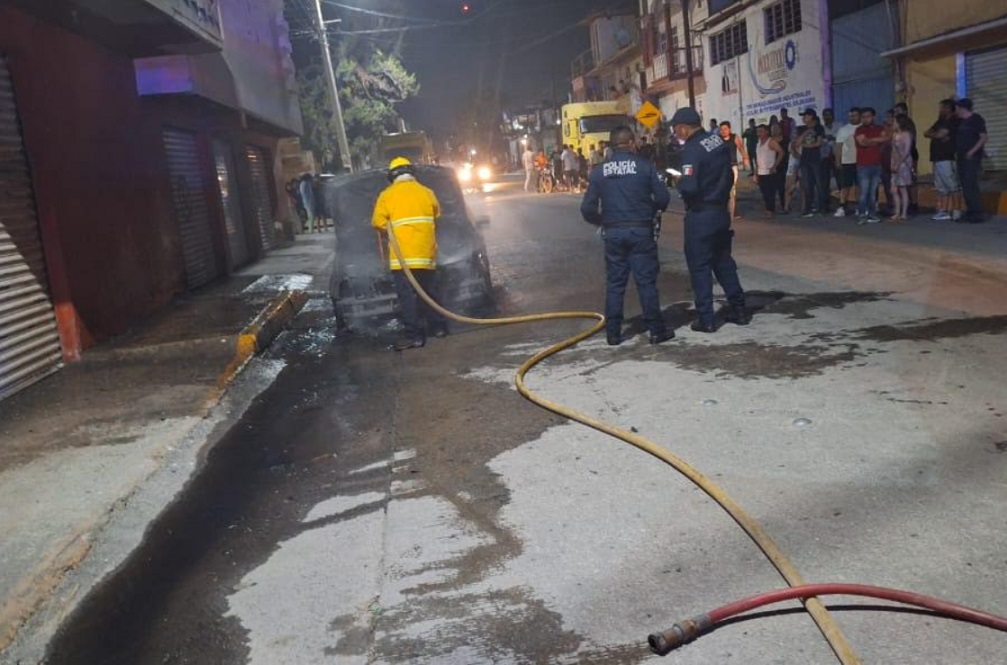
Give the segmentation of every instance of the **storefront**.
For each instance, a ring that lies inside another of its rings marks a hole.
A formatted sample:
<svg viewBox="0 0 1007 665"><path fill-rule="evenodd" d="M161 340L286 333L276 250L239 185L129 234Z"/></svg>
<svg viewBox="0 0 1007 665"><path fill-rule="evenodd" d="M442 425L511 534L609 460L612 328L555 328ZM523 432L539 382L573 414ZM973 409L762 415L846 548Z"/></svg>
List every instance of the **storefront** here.
<svg viewBox="0 0 1007 665"><path fill-rule="evenodd" d="M937 0L922 0L907 5L902 22L905 34L904 45L881 54L893 61L897 73L904 72L901 82L895 84L905 89L907 105L918 126L925 126L936 117L940 100L966 96L973 100L974 110L986 120L989 139L986 149L985 169L993 172L1007 170L1007 116L1004 112L1004 101L1007 97L1007 20L999 3L989 3L982 0L963 0L957 3L948 3ZM921 174L931 173L930 165L924 158L920 165Z"/></svg>

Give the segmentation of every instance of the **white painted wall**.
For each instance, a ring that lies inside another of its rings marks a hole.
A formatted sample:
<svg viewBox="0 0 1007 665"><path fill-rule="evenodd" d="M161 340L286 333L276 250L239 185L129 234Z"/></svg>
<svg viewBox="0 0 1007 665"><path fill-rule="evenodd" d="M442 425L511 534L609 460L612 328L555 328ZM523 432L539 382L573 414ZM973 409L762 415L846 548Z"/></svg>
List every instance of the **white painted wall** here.
<svg viewBox="0 0 1007 665"><path fill-rule="evenodd" d="M720 121L729 120L734 128L742 128L747 125L747 119L754 117L760 122L768 121L768 117L786 106L792 117L805 108L821 109L825 104L825 79L822 52L822 28L818 0L802 0L801 8L803 28L770 44L765 44L765 24L763 10L779 0L767 0L753 5L731 20L709 28L703 38L705 63L710 63L710 37L737 21L746 20L749 49L747 54L705 69L707 88L704 118L704 125L713 117Z"/></svg>

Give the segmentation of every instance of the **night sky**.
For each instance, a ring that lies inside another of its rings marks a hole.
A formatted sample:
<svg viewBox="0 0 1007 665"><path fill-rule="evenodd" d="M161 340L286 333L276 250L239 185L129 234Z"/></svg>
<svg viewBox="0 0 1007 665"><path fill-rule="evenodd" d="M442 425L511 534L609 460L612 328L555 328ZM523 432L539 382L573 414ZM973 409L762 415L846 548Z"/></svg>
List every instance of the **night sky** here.
<svg viewBox="0 0 1007 665"><path fill-rule="evenodd" d="M416 74L421 86L420 96L403 104L401 110L410 127L441 135L450 132L459 107L476 91L499 91L512 108L553 100L553 90L562 103L568 90L571 60L590 47L587 28L576 25L591 12L621 6L634 7L634 0L396 0L335 0L325 8L326 18L343 18L340 30L348 32L379 29L387 31L361 34L354 38L371 40L384 49L399 52L407 69ZM349 10L347 5L392 15L379 17ZM336 40L349 38L336 31ZM468 14L462 10L464 4L471 6Z"/></svg>

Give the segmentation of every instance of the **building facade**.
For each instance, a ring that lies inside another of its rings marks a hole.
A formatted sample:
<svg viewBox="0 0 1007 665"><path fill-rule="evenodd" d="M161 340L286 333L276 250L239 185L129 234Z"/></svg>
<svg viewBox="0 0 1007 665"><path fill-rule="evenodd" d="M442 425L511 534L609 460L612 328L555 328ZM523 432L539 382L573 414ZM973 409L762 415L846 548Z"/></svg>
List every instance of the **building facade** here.
<svg viewBox="0 0 1007 665"><path fill-rule="evenodd" d="M821 0L761 0L742 2L723 0L710 0L708 17L697 26L701 29L707 87L704 118L730 121L735 128L745 127L750 118L762 123L786 107L793 117L801 110L808 108L819 110L831 105L831 73L828 14L823 12Z"/></svg>
<svg viewBox="0 0 1007 665"><path fill-rule="evenodd" d="M837 0L829 3L830 28L832 63L832 80L833 102L838 118L845 119L847 111L853 107L872 107L881 115L896 103L895 73L892 61L881 54L901 43L898 28L899 3L890 3L884 0Z"/></svg>
<svg viewBox="0 0 1007 665"><path fill-rule="evenodd" d="M12 0L0 8L0 340L0 398L49 373L96 342L124 332L189 289L196 288L257 257L275 238L275 222L289 216L275 141L301 132L281 0L122 0L113 4L98 0Z"/></svg>
<svg viewBox="0 0 1007 665"><path fill-rule="evenodd" d="M686 32L682 0L641 0L640 12L643 35L646 80L645 96L660 109L665 119L671 118L677 109L690 105L686 51ZM692 2L689 6L690 39L692 51L692 76L696 110L703 114L707 80L704 76L704 50L696 38L696 27L706 19L708 4L704 2Z"/></svg>
<svg viewBox="0 0 1007 665"><path fill-rule="evenodd" d="M591 47L572 62L572 91L571 102L604 101L624 101L627 114L633 114L641 107L643 95L642 89L646 84L644 74L644 59L638 17L631 11L626 13L600 14L589 17L585 22L590 31Z"/></svg>
<svg viewBox="0 0 1007 665"><path fill-rule="evenodd" d="M893 62L896 73L895 88L903 94L919 126L936 117L939 100L954 97L970 97L973 101L975 110L986 119L989 137L985 167L992 171L1007 171L1007 37L1007 4L985 0L960 0L956 2L943 2L939 0L916 0L903 4L904 14L897 22L902 34L901 45L889 50L884 54ZM925 159L921 161L921 170L928 172L930 168Z"/></svg>

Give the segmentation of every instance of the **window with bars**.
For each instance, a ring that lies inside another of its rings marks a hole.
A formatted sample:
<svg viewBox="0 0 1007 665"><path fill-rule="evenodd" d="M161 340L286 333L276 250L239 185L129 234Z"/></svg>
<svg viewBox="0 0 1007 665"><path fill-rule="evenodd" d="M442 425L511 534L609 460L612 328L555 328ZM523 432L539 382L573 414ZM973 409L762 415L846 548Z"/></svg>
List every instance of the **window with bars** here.
<svg viewBox="0 0 1007 665"><path fill-rule="evenodd" d="M766 45L767 45L787 35L798 32L802 29L801 0L782 0L764 9Z"/></svg>
<svg viewBox="0 0 1007 665"><path fill-rule="evenodd" d="M715 65L748 52L747 25L746 21L741 21L710 37L710 57L711 65Z"/></svg>
<svg viewBox="0 0 1007 665"><path fill-rule="evenodd" d="M668 52L668 37L667 32L658 29L655 41L655 49L654 51L655 55L663 54Z"/></svg>

